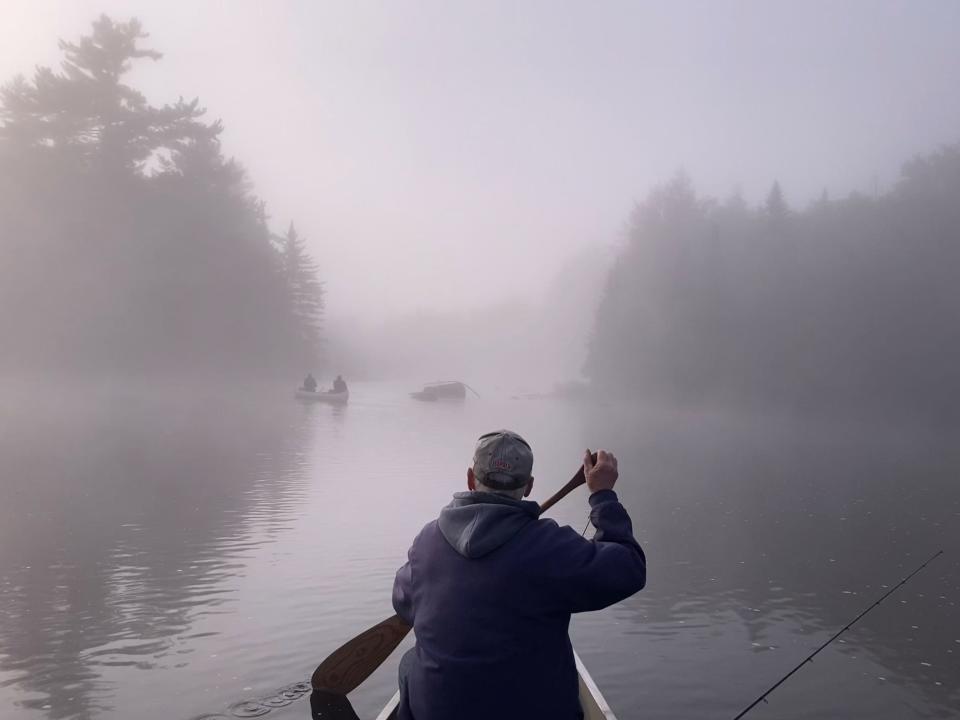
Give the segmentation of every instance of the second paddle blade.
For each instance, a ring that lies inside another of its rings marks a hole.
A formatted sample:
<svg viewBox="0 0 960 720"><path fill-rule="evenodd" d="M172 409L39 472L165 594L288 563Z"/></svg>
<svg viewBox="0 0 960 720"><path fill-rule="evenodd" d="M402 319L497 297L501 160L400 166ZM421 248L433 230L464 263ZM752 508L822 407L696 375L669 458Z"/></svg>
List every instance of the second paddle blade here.
<svg viewBox="0 0 960 720"><path fill-rule="evenodd" d="M399 616L395 615L376 625L344 644L319 665L312 675L311 682L313 689L341 695L346 695L358 686L377 669L399 644L411 629Z"/></svg>

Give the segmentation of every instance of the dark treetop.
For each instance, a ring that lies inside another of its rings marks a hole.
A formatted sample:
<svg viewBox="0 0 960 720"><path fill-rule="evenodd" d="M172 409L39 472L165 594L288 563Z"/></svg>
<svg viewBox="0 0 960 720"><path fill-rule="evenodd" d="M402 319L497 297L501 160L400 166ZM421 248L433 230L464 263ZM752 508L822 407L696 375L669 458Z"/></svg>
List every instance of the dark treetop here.
<svg viewBox="0 0 960 720"><path fill-rule="evenodd" d="M160 60L160 53L140 47L146 37L136 20L120 24L102 15L93 25L93 32L76 43L60 42L64 55L61 72L39 67L30 81L19 76L0 90L0 336L4 337L0 368L156 371L275 371L312 366L317 352L323 296L315 265L293 227L281 239L271 234L262 202L252 194L242 166L222 155L219 138L223 124L203 121L204 110L196 99L155 107L123 80L135 60Z"/></svg>

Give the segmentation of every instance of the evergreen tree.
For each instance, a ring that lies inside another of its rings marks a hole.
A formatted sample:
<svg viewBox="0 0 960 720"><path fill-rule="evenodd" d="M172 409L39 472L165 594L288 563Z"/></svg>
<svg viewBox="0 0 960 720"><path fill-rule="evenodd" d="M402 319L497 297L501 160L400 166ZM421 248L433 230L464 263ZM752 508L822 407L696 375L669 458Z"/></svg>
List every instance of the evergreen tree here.
<svg viewBox="0 0 960 720"><path fill-rule="evenodd" d="M289 292L292 311L297 321L303 343L311 357L305 359L311 365L319 353L324 305L324 287L318 276L319 269L317 264L306 250L305 239L298 234L292 222L284 236L279 238L283 272Z"/></svg>
<svg viewBox="0 0 960 720"><path fill-rule="evenodd" d="M147 36L137 21L117 22L101 15L89 36L59 44L65 56L60 72L40 67L30 81L18 77L0 89L0 338L0 367L65 368L95 371L298 371L318 346L322 293L314 264L294 236L285 255L274 245L262 201L252 194L245 170L236 162L223 156L220 145L221 122L205 122L198 100L155 107L123 80L136 60L160 60L160 54L141 45Z"/></svg>
<svg viewBox="0 0 960 720"><path fill-rule="evenodd" d="M140 92L121 81L136 59L160 60L160 52L138 46L147 36L136 19L117 24L105 15L93 23L93 32L76 43L59 41L65 56L60 74L46 67L36 69L32 84L19 77L0 91L0 119L3 123L0 139L10 140L15 150L35 154L47 152L82 161L88 169L101 169L114 174L155 171L164 155L172 155L194 143L216 139L222 128L220 123L205 124L199 121L204 112L197 101L176 103L159 108L150 106Z"/></svg>
<svg viewBox="0 0 960 720"><path fill-rule="evenodd" d="M773 220L781 220L788 215L789 210L785 201L783 195L779 182L775 180L767 196L764 208L767 216Z"/></svg>

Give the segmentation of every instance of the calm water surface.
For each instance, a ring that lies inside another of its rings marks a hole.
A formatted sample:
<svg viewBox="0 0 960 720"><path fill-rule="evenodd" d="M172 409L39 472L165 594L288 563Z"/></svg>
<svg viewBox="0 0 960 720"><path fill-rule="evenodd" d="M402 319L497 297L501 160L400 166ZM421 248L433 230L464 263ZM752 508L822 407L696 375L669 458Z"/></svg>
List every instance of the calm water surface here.
<svg viewBox="0 0 960 720"><path fill-rule="evenodd" d="M328 651L389 614L391 581L413 536L463 484L475 436L503 425L524 433L536 451L537 498L544 499L572 475L584 447L610 446L621 457L620 493L650 558L648 589L618 606L573 619L572 636L576 647L620 718L729 718L923 559L942 547L945 554L750 714L756 718L889 718L956 717L960 712L960 454L950 440L919 437L897 430L747 420L706 414L631 410L612 406L582 407L552 400L515 400L495 389L461 403L418 403L405 397L406 386L357 383L347 408L298 405L284 388L225 393L177 387L152 389L73 388L68 392L8 390L0 416L0 717L11 720L50 718L190 718L228 710L244 699L265 698L306 677ZM393 692L398 654L350 697L361 717L371 717ZM551 511L560 522L582 529L587 515L586 494L580 490ZM266 717L310 717L303 697Z"/></svg>

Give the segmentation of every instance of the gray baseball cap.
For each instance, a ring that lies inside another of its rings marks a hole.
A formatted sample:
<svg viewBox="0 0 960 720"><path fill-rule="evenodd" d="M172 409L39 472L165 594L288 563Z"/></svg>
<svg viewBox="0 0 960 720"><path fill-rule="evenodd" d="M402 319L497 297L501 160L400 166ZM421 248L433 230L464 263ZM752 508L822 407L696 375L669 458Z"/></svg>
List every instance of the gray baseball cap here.
<svg viewBox="0 0 960 720"><path fill-rule="evenodd" d="M473 470L477 480L488 487L500 490L514 490L522 487L528 483L531 477L533 464L533 454L529 444L518 434L508 430L499 430L484 434L478 439L473 460Z"/></svg>

